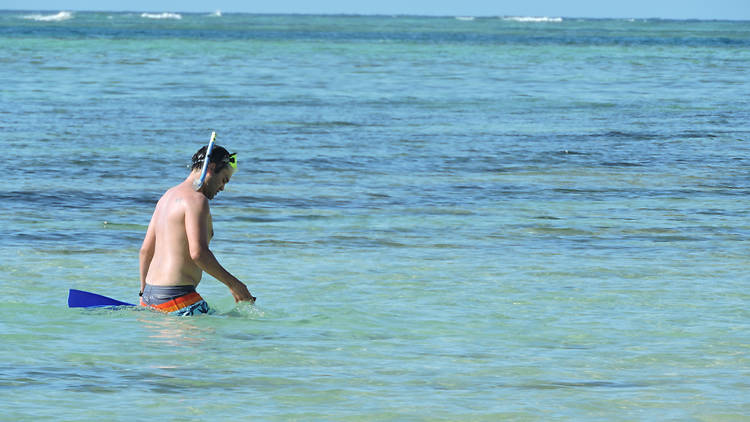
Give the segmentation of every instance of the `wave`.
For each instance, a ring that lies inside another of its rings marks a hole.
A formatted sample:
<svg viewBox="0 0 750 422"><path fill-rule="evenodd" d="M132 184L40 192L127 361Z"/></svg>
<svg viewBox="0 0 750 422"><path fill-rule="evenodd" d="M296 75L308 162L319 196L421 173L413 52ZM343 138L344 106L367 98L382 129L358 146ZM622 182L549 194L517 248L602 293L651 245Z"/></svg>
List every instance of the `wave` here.
<svg viewBox="0 0 750 422"><path fill-rule="evenodd" d="M158 14L148 13L142 13L141 16L142 18L155 19L175 19L177 20L182 19L182 15L175 13L171 13L165 12L163 13Z"/></svg>
<svg viewBox="0 0 750 422"><path fill-rule="evenodd" d="M58 13L53 15L45 15L37 14L24 16L23 18L26 19L43 22L58 22L67 20L73 18L72 12L62 11Z"/></svg>
<svg viewBox="0 0 750 422"><path fill-rule="evenodd" d="M209 15L209 16L214 17L222 17L222 11L217 9L216 11L210 14Z"/></svg>
<svg viewBox="0 0 750 422"><path fill-rule="evenodd" d="M506 21L525 22L523 23L530 22L534 23L539 22L562 22L564 18L558 17L505 17L502 19Z"/></svg>
<svg viewBox="0 0 750 422"><path fill-rule="evenodd" d="M460 21L471 21L475 20L475 17L471 16L457 16L454 18Z"/></svg>

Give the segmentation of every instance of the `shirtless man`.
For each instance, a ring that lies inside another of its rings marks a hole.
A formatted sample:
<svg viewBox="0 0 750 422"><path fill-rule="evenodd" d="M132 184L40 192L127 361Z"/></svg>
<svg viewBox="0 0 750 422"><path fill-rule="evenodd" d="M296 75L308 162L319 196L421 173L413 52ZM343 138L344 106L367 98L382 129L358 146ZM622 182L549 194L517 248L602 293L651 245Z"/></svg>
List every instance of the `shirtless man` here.
<svg viewBox="0 0 750 422"><path fill-rule="evenodd" d="M167 191L158 201L140 250L140 287L141 305L155 308L164 312L180 315L190 315L209 312L208 305L195 290L200 281L204 271L223 283L229 288L236 301L255 301L245 284L228 272L218 261L209 248L209 243L213 235L212 220L208 202L228 183L236 169L236 154L230 154L223 147L215 146L211 152L204 184L196 191L194 187L200 176L206 150L205 145L193 157L191 172L183 182Z"/></svg>

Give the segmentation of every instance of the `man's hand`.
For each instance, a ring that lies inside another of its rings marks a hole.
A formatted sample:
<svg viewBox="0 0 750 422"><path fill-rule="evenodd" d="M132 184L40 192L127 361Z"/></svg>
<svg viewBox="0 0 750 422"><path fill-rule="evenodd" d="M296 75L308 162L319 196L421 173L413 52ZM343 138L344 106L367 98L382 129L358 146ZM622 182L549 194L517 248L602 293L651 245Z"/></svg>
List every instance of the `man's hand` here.
<svg viewBox="0 0 750 422"><path fill-rule="evenodd" d="M247 287L244 283L238 281L230 290L236 302L245 301L249 301L254 303L257 297L252 296Z"/></svg>

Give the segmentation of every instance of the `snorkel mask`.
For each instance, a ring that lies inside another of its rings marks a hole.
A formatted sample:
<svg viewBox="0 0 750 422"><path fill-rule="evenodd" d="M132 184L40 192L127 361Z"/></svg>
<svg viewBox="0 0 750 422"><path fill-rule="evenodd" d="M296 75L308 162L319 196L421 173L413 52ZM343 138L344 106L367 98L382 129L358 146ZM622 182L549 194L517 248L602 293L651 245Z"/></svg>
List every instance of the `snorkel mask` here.
<svg viewBox="0 0 750 422"><path fill-rule="evenodd" d="M237 153L232 153L224 158L222 161L223 162L228 165L232 167L235 172L237 169Z"/></svg>
<svg viewBox="0 0 750 422"><path fill-rule="evenodd" d="M221 163L221 168L227 165L231 166L236 172L237 168L237 153L233 153L226 156L218 162L216 162L217 164ZM205 158L204 156L200 156L192 162L193 169L196 164L203 165ZM188 168L192 167L188 164Z"/></svg>

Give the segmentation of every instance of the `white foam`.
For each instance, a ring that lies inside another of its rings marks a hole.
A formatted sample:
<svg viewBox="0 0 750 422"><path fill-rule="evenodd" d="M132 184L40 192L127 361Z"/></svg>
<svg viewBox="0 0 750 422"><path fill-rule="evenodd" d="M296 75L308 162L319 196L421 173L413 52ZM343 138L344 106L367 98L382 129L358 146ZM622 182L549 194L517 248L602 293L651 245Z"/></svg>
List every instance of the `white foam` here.
<svg viewBox="0 0 750 422"><path fill-rule="evenodd" d="M23 18L26 19L43 22L58 22L67 20L73 18L72 12L62 11L58 13L53 15L45 15L37 14L24 16Z"/></svg>
<svg viewBox="0 0 750 422"><path fill-rule="evenodd" d="M562 22L564 18L558 17L504 17L503 20L510 21L529 23L529 22L533 23L550 22Z"/></svg>
<svg viewBox="0 0 750 422"><path fill-rule="evenodd" d="M469 16L457 16L454 18L460 21L471 21L475 20L475 17Z"/></svg>
<svg viewBox="0 0 750 422"><path fill-rule="evenodd" d="M222 17L222 11L217 9L216 11L209 15L209 16L214 17Z"/></svg>
<svg viewBox="0 0 750 422"><path fill-rule="evenodd" d="M142 18L155 19L178 19L176 20L182 19L182 15L175 13L171 13L165 12L163 13L158 14L148 13L142 13L141 16Z"/></svg>

